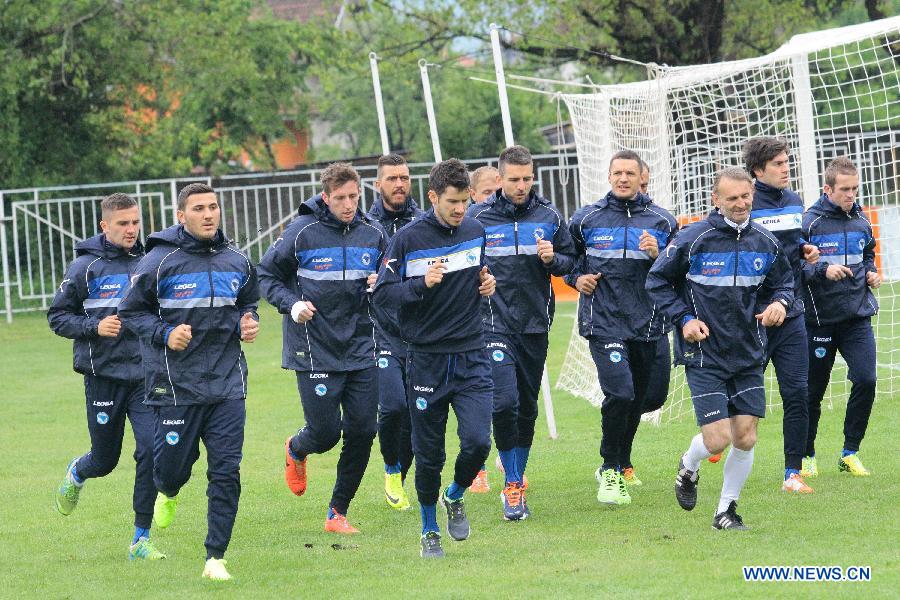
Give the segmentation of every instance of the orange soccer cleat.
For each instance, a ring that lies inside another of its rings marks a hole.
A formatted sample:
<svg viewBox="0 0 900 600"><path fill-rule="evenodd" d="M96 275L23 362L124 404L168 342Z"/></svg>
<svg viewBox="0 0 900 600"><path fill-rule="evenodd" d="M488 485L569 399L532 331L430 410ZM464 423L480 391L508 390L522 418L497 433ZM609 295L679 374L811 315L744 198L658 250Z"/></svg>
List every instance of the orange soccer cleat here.
<svg viewBox="0 0 900 600"><path fill-rule="evenodd" d="M290 448L290 442L291 438L288 438L285 444L285 480L292 493L298 496L302 496L306 492L307 480L306 468L307 464L307 456L301 461L294 458L291 453Z"/></svg>

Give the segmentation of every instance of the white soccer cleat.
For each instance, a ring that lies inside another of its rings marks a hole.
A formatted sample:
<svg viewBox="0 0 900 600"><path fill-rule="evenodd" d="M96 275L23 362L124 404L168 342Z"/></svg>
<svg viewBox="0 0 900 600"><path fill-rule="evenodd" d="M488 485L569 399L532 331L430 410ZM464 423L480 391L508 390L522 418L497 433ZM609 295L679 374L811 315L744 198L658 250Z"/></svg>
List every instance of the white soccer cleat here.
<svg viewBox="0 0 900 600"><path fill-rule="evenodd" d="M223 559L210 558L206 561L202 576L204 578L219 581L226 581L231 580L231 576L228 572L225 565L226 565L227 561Z"/></svg>

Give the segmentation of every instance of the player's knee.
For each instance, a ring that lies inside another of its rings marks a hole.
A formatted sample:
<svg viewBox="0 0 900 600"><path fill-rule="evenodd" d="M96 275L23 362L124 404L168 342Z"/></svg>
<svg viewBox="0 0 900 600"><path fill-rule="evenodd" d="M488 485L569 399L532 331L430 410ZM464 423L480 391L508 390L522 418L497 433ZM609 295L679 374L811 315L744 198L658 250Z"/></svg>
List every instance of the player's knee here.
<svg viewBox="0 0 900 600"><path fill-rule="evenodd" d="M461 452L467 453L473 456L487 456L490 450L491 445L490 440L490 431L486 433L480 432L471 432L460 436L460 446Z"/></svg>
<svg viewBox="0 0 900 600"><path fill-rule="evenodd" d="M111 473L117 466L119 458L118 452L114 455L110 455L98 457L94 457L96 469L96 477L103 477Z"/></svg>
<svg viewBox="0 0 900 600"><path fill-rule="evenodd" d="M377 422L373 419L370 421L353 423L344 434L346 443L361 444L371 443L374 439L377 433L378 427Z"/></svg>
<svg viewBox="0 0 900 600"><path fill-rule="evenodd" d="M167 470L156 469L154 473L154 482L158 490L168 497L176 496L181 488L186 484L190 476L190 472L184 473Z"/></svg>
<svg viewBox="0 0 900 600"><path fill-rule="evenodd" d="M746 429L736 433L736 437L733 441L733 446L741 450L748 451L754 447L757 441L757 433L755 429Z"/></svg>
<svg viewBox="0 0 900 600"><path fill-rule="evenodd" d="M725 450L732 442L730 433L727 428L722 430L704 431L703 434L703 439L704 445L711 454L718 454Z"/></svg>
<svg viewBox="0 0 900 600"><path fill-rule="evenodd" d="M849 379L853 385L865 391L875 390L877 378L875 372L859 373L854 373Z"/></svg>

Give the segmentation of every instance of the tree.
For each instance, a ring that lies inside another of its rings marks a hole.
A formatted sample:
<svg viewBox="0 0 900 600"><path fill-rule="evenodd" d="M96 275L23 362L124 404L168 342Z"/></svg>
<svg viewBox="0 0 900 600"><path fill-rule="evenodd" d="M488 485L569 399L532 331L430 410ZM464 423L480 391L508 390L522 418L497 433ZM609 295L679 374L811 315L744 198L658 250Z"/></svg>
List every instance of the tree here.
<svg viewBox="0 0 900 600"><path fill-rule="evenodd" d="M207 170L228 169L228 161L248 149L262 165L271 164L267 141L284 134L283 117L305 122L305 98L297 93L302 85L304 65L296 49L300 47L298 24L273 18L263 3L250 0L163 0L156 2L123 2L112 0L46 0L37 4L24 0L11 0L0 5L0 143L16 151L0 153L0 183L2 187L185 174L196 164Z"/></svg>

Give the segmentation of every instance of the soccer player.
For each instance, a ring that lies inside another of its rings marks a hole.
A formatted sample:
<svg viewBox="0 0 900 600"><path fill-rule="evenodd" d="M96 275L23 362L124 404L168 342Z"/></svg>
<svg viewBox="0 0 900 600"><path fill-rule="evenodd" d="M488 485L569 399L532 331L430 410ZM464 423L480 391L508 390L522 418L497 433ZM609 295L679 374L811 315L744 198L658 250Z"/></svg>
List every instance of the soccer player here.
<svg viewBox="0 0 900 600"><path fill-rule="evenodd" d="M711 197L716 208L705 220L687 225L660 254L647 276L646 288L651 298L675 327L676 363L684 366L700 431L680 461L675 484L675 496L682 509L691 510L696 506L700 461L733 445L725 461L722 491L712 524L715 529L748 529L736 511L738 497L752 468L758 419L765 416L764 376L766 328L781 324L793 299L792 269L774 235L749 220L753 197L753 181L743 169L731 167L716 173ZM763 297L772 302L763 308Z"/></svg>
<svg viewBox="0 0 900 600"><path fill-rule="evenodd" d="M815 477L818 473L815 455L815 442L823 395L828 385L836 351L840 352L848 367L851 386L844 422L844 445L838 464L839 470L857 476L871 475L856 455L866 431L875 396L876 382L876 350L871 318L878 311L878 304L871 290L880 287L882 279L875 266L875 240L872 227L856 200L859 189L859 175L855 165L847 157L838 157L827 166L824 176L824 194L803 216L803 233L820 251L818 263L805 267L806 319L810 357L809 372L810 420L803 467L807 476Z"/></svg>
<svg viewBox="0 0 900 600"><path fill-rule="evenodd" d="M648 195L650 176L650 172L648 164L642 160L641 163L640 188L640 192L645 195Z"/></svg>
<svg viewBox="0 0 900 600"><path fill-rule="evenodd" d="M529 516L524 491L524 474L532 444L538 411L538 395L548 347L548 334L556 308L550 275L567 275L573 266L575 249L562 217L552 205L533 190L534 174L532 155L524 146L511 146L502 151L499 157L501 188L484 202L470 207L467 215L478 220L485 228L485 262L497 281L496 294L483 300L481 314L491 359L493 382L493 424L494 438L505 477L505 486L501 497L503 519L520 520Z"/></svg>
<svg viewBox="0 0 900 600"><path fill-rule="evenodd" d="M411 437L411 428L406 392L406 345L402 338L397 311L397 307L374 306L378 375L378 437L385 470L385 500L390 507L400 511L410 509L410 504L403 486L413 459ZM375 188L379 192L367 216L370 220L379 222L389 237L394 235L398 230L423 213L410 195L410 170L404 158L396 154L388 154L379 158Z"/></svg>
<svg viewBox="0 0 900 600"><path fill-rule="evenodd" d="M308 455L328 452L343 438L335 482L325 521L325 531L346 534L359 533L347 520L348 509L364 474L377 428L378 386L374 336L367 289L375 283L375 272L387 241L384 231L359 211L360 177L349 163L333 163L321 172L323 192L300 205L299 214L265 254L258 267L265 298L284 315L282 367L295 372L306 425L285 442L285 481L292 492L299 497L306 491Z"/></svg>
<svg viewBox="0 0 900 600"><path fill-rule="evenodd" d="M470 532L463 496L489 452L492 397L491 367L484 341L479 306L481 297L494 294L496 281L483 264L484 229L477 220L466 217L469 181L465 165L455 158L434 165L430 174L428 196L433 208L396 234L391 241L373 293L376 304L399 308L400 326L408 343L407 366L407 394L411 401L413 446L416 463L415 481L422 519L421 556L425 558L443 557L441 538L436 516L438 496L447 511L449 535L456 540L465 540ZM445 461L445 434L450 405L457 417L460 451L456 461L453 482L441 493L440 477Z"/></svg>
<svg viewBox="0 0 900 600"><path fill-rule="evenodd" d="M579 209L572 217L568 226L579 256L573 273L565 280L579 291L579 333L587 339L605 398L602 405L602 437L600 451L603 461L595 474L599 484L597 499L604 504L625 505L632 501L627 485L641 485L631 462L631 448L642 414L662 407L667 395L670 371L668 332L671 328L643 287L650 267L677 230L677 222L669 212L653 204L650 198L640 191L642 162L636 152L625 150L614 154L609 165L608 178L612 189L603 199Z"/></svg>
<svg viewBox="0 0 900 600"><path fill-rule="evenodd" d="M169 526L174 518L179 491L190 479L192 466L200 456L199 444L202 439L207 453L208 533L206 539L206 562L202 577L217 580L230 580L223 558L229 544L241 494L240 471L246 411L247 365L240 342L253 343L260 329L256 312L259 296L256 272L247 257L234 247L219 228L222 215L215 191L207 184L191 183L179 191L177 202L177 224L147 238L147 254L139 263L129 289L118 310L123 324L140 338L145 382L145 404L155 407L154 480L159 491L153 516L160 528Z"/></svg>
<svg viewBox="0 0 900 600"><path fill-rule="evenodd" d="M803 202L799 195L789 188L790 174L788 146L785 141L770 137L756 137L749 140L743 145L743 159L746 169L754 178L754 194L751 217L754 224L765 228L777 238L792 267L794 283L794 301L787 308L786 318L782 326L767 329L767 358L774 366L783 406L783 437L785 468L782 490L797 493L812 493L813 489L803 481L800 472L809 422L809 404L806 373L809 367L806 329L804 321L804 304L801 293L803 264L817 252L816 248L806 243L801 232ZM768 305L768 298L763 296L761 302Z"/></svg>
<svg viewBox="0 0 900 600"><path fill-rule="evenodd" d="M501 177L500 173L496 168L489 166L484 166L476 169L471 175L471 181L469 191L473 204L480 204L484 202L496 192L501 186Z"/></svg>
<svg viewBox="0 0 900 600"><path fill-rule="evenodd" d="M84 375L88 428L91 440L90 452L71 461L57 493L56 506L60 513L68 516L76 508L81 490L87 479L103 477L113 471L120 459L126 416L131 423L136 445L134 456L136 463L133 499L135 530L129 553L131 559L161 559L166 557L149 541L155 494L152 451L155 422L152 409L143 404L143 376L138 339L129 330L123 330L116 311L143 251L139 236L141 217L137 202L126 194L114 193L101 201L101 234L78 243L75 248L76 258L69 267L48 312L48 322L56 334L74 340L74 370Z"/></svg>

